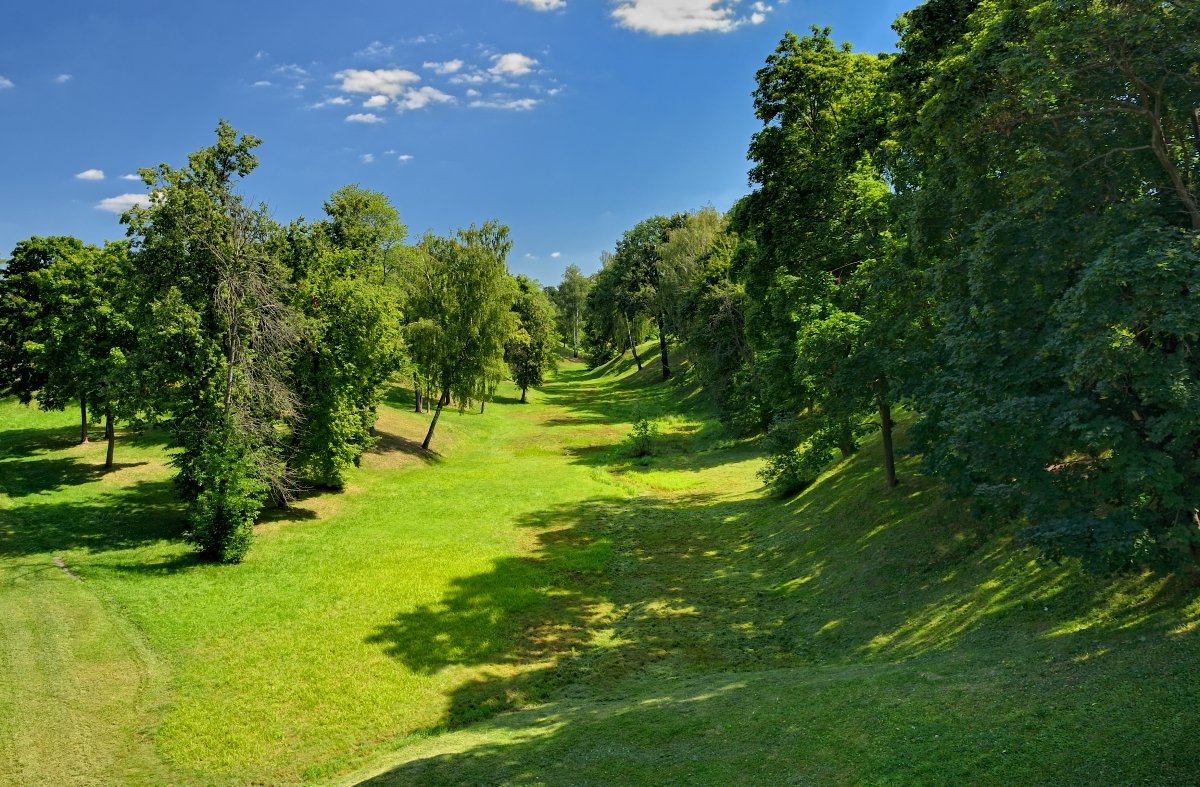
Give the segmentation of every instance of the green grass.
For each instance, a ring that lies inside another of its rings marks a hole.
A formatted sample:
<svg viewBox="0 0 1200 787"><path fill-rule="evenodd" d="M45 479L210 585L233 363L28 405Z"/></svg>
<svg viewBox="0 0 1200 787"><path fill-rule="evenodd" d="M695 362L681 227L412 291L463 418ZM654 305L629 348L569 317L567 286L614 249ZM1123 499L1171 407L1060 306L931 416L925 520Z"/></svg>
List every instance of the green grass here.
<svg viewBox="0 0 1200 787"><path fill-rule="evenodd" d="M659 382L656 363L637 373L622 359L593 371L570 365L523 407L510 389L484 414L443 417L430 458L415 448L427 419L405 411L408 394L397 388L380 422L384 443L352 477L346 494L314 496L262 525L247 562L234 568L197 564L178 537L183 522L171 492L165 452L152 434L118 442L119 471L100 473L103 445L71 446L72 418L0 403L0 676L0 735L0 784L275 784L307 781L380 784L943 783L1195 783L1200 604L1189 581L1145 575L1107 581L1082 576L1073 566L1046 566L1013 546L1009 530L973 522L904 460L901 488L885 494L874 443L792 499L773 498L754 475L761 462L753 443L728 439L707 413L694 385ZM663 430L650 457L634 458L624 438L638 417L656 419ZM80 581L54 567L56 555Z"/></svg>

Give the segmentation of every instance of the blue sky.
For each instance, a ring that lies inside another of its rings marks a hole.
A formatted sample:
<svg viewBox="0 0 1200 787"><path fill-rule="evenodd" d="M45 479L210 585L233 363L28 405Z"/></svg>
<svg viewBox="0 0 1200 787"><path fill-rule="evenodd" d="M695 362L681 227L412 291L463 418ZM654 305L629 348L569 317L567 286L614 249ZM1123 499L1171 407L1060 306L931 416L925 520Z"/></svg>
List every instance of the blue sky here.
<svg viewBox="0 0 1200 787"><path fill-rule="evenodd" d="M189 152L210 143L219 117L262 138L259 169L242 184L248 198L267 202L278 220L319 217L325 197L352 182L388 194L413 236L497 218L511 226L515 244L509 267L554 284L569 262L590 272L623 231L647 216L713 205L722 210L747 191L745 149L757 126L750 97L756 71L787 29L803 33L813 24L833 26L835 37L868 52L893 49L892 20L916 0L848 0L836 3L770 0L447 0L435 2L171 2L143 0L9 4L0 20L0 257L30 235L72 234L92 243L124 236L114 211L145 189L140 182L122 178L161 161L180 166Z"/></svg>

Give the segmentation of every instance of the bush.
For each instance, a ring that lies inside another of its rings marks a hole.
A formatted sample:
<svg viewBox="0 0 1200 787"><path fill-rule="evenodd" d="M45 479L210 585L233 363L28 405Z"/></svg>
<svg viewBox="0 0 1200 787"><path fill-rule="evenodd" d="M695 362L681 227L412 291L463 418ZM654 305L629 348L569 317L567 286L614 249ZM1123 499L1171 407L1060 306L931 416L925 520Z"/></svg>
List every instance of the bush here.
<svg viewBox="0 0 1200 787"><path fill-rule="evenodd" d="M837 442L832 432L818 432L805 437L800 420L793 417L778 418L772 425L765 440L769 455L767 463L758 473L760 478L782 495L794 494L811 484L828 466Z"/></svg>
<svg viewBox="0 0 1200 787"><path fill-rule="evenodd" d="M653 444L660 434L658 423L643 417L637 420L631 430L629 437L633 456L639 457L650 456L653 452Z"/></svg>
<svg viewBox="0 0 1200 787"><path fill-rule="evenodd" d="M196 465L199 492L192 506L190 518L191 528L187 535L188 540L196 546L205 558L223 563L238 563L245 557L251 545L254 524L266 498L267 487L257 476L255 462L236 441L221 441L222 444L206 446Z"/></svg>

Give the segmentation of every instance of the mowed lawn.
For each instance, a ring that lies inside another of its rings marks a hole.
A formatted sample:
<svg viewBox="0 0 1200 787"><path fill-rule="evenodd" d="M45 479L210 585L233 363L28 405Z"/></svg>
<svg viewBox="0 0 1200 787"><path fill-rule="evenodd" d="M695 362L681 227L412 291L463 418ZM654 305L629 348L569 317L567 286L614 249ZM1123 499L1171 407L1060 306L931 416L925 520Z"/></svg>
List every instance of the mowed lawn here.
<svg viewBox="0 0 1200 787"><path fill-rule="evenodd" d="M593 371L570 365L523 406L510 389L483 414L443 415L431 458L416 448L428 418L407 412L408 393L398 388L380 418L381 443L341 494L317 494L263 523L247 562L233 567L198 565L178 537L183 524L156 436L126 437L118 444L119 470L102 474L103 445L73 446L73 417L0 406L0 784L283 784L303 781L388 784L1075 784L1195 784L1200 751L1194 732L1200 722L1200 603L1191 577L1088 578L1071 566L1045 565L1013 544L1011 528L974 522L903 460L901 488L884 494L876 443L836 467L804 493L782 501L760 486L756 445L731 438L709 419L688 385L658 383L654 364L637 374L627 360ZM645 415L662 425L653 457L633 458L622 441L632 422Z"/></svg>

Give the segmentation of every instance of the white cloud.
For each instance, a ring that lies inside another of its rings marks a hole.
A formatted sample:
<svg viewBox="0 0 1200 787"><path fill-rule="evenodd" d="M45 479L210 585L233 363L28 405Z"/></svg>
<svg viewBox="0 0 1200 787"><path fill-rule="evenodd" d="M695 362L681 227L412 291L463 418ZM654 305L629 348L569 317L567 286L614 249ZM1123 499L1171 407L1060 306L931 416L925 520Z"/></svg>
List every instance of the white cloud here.
<svg viewBox="0 0 1200 787"><path fill-rule="evenodd" d="M384 151L384 155L389 156L395 155L398 152L394 149L389 149Z"/></svg>
<svg viewBox="0 0 1200 787"><path fill-rule="evenodd" d="M368 59L377 59L389 57L393 54L394 46L382 44L383 42L377 40L371 42L367 47L355 53L355 56Z"/></svg>
<svg viewBox="0 0 1200 787"><path fill-rule="evenodd" d="M550 253L551 258L557 259L561 257L561 252L557 251Z"/></svg>
<svg viewBox="0 0 1200 787"><path fill-rule="evenodd" d="M409 85L420 81L420 76L414 72L402 69L384 69L370 70L348 69L336 73L334 77L342 81L340 88L343 92L357 93L380 94L396 99Z"/></svg>
<svg viewBox="0 0 1200 787"><path fill-rule="evenodd" d="M348 98L341 96L336 96L314 104L309 106L310 109L317 109L329 106L345 106L352 103Z"/></svg>
<svg viewBox="0 0 1200 787"><path fill-rule="evenodd" d="M308 72L303 68L295 64L283 64L275 68L272 72L279 74L299 79L303 78L308 76Z"/></svg>
<svg viewBox="0 0 1200 787"><path fill-rule="evenodd" d="M373 153L365 153L360 156L360 160L365 164L369 164L374 163L375 159Z"/></svg>
<svg viewBox="0 0 1200 787"><path fill-rule="evenodd" d="M125 174L119 177L121 180L132 181L141 181L142 179L139 175L133 174Z"/></svg>
<svg viewBox="0 0 1200 787"><path fill-rule="evenodd" d="M473 88L470 88L465 91L466 96L470 98L474 98L481 95L480 91Z"/></svg>
<svg viewBox="0 0 1200 787"><path fill-rule="evenodd" d="M465 63L460 59L453 59L451 60L439 62L435 61L430 61L424 62L422 67L428 70L432 70L439 75L455 74L462 69Z"/></svg>
<svg viewBox="0 0 1200 787"><path fill-rule="evenodd" d="M384 95L375 95L363 102L362 106L366 108L376 108L386 106L390 99Z"/></svg>
<svg viewBox="0 0 1200 787"><path fill-rule="evenodd" d="M423 108L432 103L455 103L454 97L430 86L424 86L418 89L409 89L397 101L400 110L414 110Z"/></svg>
<svg viewBox="0 0 1200 787"><path fill-rule="evenodd" d="M64 84L71 81L73 79L73 75L68 73L63 73L55 76L53 81L58 84Z"/></svg>
<svg viewBox="0 0 1200 787"><path fill-rule="evenodd" d="M116 214L121 214L135 206L147 206L150 202L150 197L146 194L128 193L104 199L95 205L96 209Z"/></svg>
<svg viewBox="0 0 1200 787"><path fill-rule="evenodd" d="M15 87L14 82L4 76L0 76L0 89L7 89Z"/></svg>
<svg viewBox="0 0 1200 787"><path fill-rule="evenodd" d="M105 176L103 170L92 168L83 171L76 174L74 177L81 180L94 181L104 180Z"/></svg>
<svg viewBox="0 0 1200 787"><path fill-rule="evenodd" d="M267 57L268 57L269 53L264 50L260 50L255 53L254 58L255 61L260 61Z"/></svg>
<svg viewBox="0 0 1200 787"><path fill-rule="evenodd" d="M489 72L498 76L519 76L529 73L534 65L538 65L538 61L523 54L515 52L492 56L494 64Z"/></svg>
<svg viewBox="0 0 1200 787"><path fill-rule="evenodd" d="M397 157L399 162L404 163L411 161L414 157L409 154L402 154Z"/></svg>
<svg viewBox="0 0 1200 787"><path fill-rule="evenodd" d="M735 12L740 0L618 0L611 14L619 26L632 30L657 35L680 35L707 32L729 32L746 23L759 24L774 7L762 2L755 2L750 6L754 13L749 17L740 16Z"/></svg>
<svg viewBox="0 0 1200 787"><path fill-rule="evenodd" d="M513 0L519 4L530 8L537 11L551 11L565 8L567 4L566 0Z"/></svg>
<svg viewBox="0 0 1200 787"><path fill-rule="evenodd" d="M475 100L470 102L469 106L475 108L485 108L518 111L526 111L531 110L541 101L531 98L524 98L520 99L505 99Z"/></svg>
<svg viewBox="0 0 1200 787"><path fill-rule="evenodd" d="M345 122L355 123L372 124L381 123L385 121L373 113L355 113L345 117Z"/></svg>
<svg viewBox="0 0 1200 787"><path fill-rule="evenodd" d="M258 80L253 83L251 87L268 87L273 86L271 82L267 80Z"/></svg>
<svg viewBox="0 0 1200 787"><path fill-rule="evenodd" d="M451 84L482 84L491 81L493 78L482 72L476 70L469 73L464 73L456 75L449 80Z"/></svg>

